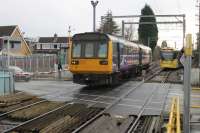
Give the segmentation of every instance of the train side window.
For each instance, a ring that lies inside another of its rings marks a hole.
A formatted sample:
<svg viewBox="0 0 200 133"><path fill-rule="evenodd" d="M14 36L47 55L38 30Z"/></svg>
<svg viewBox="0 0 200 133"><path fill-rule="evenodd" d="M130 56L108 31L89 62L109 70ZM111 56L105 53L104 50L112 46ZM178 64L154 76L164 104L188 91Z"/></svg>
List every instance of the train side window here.
<svg viewBox="0 0 200 133"><path fill-rule="evenodd" d="M116 56L117 56L117 43L113 43L113 55Z"/></svg>
<svg viewBox="0 0 200 133"><path fill-rule="evenodd" d="M132 55L132 47L128 47L128 55Z"/></svg>
<svg viewBox="0 0 200 133"><path fill-rule="evenodd" d="M123 51L123 55L127 55L128 54L128 50L127 46L124 46Z"/></svg>
<svg viewBox="0 0 200 133"><path fill-rule="evenodd" d="M120 56L119 58L120 54L118 53L119 47L118 46L119 44L115 42L113 42L113 64L116 64L119 69L119 64Z"/></svg>
<svg viewBox="0 0 200 133"><path fill-rule="evenodd" d="M125 49L123 45L123 44L120 43L119 45L120 49L120 55L123 55L124 53L124 49Z"/></svg>

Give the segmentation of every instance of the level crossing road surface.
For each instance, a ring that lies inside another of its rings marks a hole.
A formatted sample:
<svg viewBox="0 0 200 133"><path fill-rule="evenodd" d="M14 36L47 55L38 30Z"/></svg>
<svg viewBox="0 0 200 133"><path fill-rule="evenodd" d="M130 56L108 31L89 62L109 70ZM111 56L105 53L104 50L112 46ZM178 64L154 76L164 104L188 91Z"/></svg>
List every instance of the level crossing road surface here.
<svg viewBox="0 0 200 133"><path fill-rule="evenodd" d="M127 82L120 86L112 88L103 86L99 87L88 87L81 85L75 84L71 81L31 81L29 82L16 82L15 86L17 91L22 91L30 93L39 96L39 97L53 101L70 101L88 104L90 106L105 107L112 103L119 97L138 84L140 82L132 81ZM177 84L173 84L165 83L167 84L153 83L145 83L137 89L132 92L126 97L122 100L116 105L111 108L107 113L117 116L136 115L144 103L146 97L148 97L154 90L154 93L148 103L146 103L144 114L147 115L159 115L163 109L168 110L170 106L172 96L178 96L182 97L183 93L182 92L182 85Z"/></svg>

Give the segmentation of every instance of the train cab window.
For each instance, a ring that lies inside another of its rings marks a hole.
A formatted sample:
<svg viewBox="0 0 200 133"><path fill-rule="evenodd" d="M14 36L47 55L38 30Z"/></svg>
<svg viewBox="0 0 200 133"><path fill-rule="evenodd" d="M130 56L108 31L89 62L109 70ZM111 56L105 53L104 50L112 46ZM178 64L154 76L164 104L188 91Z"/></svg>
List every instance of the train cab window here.
<svg viewBox="0 0 200 133"><path fill-rule="evenodd" d="M100 43L98 49L98 57L102 58L106 58L107 56L107 44L105 43Z"/></svg>
<svg viewBox="0 0 200 133"><path fill-rule="evenodd" d="M84 51L85 55L86 58L93 57L94 57L94 46L96 46L92 43L86 43L85 46L85 53Z"/></svg>
<svg viewBox="0 0 200 133"><path fill-rule="evenodd" d="M76 58L81 56L81 44L80 43L77 43L73 44L73 52L72 56Z"/></svg>

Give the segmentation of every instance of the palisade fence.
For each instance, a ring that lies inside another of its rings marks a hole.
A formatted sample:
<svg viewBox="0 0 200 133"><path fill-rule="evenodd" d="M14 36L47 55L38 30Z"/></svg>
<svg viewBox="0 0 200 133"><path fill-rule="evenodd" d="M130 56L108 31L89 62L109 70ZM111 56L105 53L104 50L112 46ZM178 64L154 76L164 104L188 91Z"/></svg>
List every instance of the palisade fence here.
<svg viewBox="0 0 200 133"><path fill-rule="evenodd" d="M55 71L56 67L55 67L58 61L57 62L58 58L57 55L38 54L37 54L33 54L35 55L27 56L10 56L10 66L17 66L23 69L24 71L36 73L39 72L51 72ZM8 60L8 56L4 55L0 55L0 68L6 68Z"/></svg>

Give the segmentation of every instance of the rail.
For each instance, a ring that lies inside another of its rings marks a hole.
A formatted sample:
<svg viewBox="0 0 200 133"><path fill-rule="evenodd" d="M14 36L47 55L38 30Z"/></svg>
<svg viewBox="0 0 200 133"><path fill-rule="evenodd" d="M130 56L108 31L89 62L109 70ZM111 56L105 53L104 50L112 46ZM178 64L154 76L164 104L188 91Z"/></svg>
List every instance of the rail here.
<svg viewBox="0 0 200 133"><path fill-rule="evenodd" d="M142 115L145 110L145 107L150 99L152 98L154 94L157 90L159 88L157 88L153 90L150 96L145 99L145 102L142 106L142 108L138 114L136 120L134 120L134 121L131 125L129 129L128 128L127 133L130 133L135 132L136 129L139 124L139 120L141 119Z"/></svg>
<svg viewBox="0 0 200 133"><path fill-rule="evenodd" d="M25 125L30 123L31 122L44 117L47 115L52 113L65 107L69 105L71 103L66 103L65 105L61 106L58 107L50 111L38 116L34 118L24 122L14 127L4 131L3 133L9 133L15 131L16 129L21 127Z"/></svg>
<svg viewBox="0 0 200 133"><path fill-rule="evenodd" d="M139 124L139 121L142 117L143 112L145 111L145 107L149 101L150 101L153 96L156 91L157 93L158 88L157 88L153 90L151 94L145 101L145 102L142 107L140 111L137 116L136 120L130 125L127 131L127 133L137 132L136 131L136 130ZM161 83L165 83L167 80L170 74L170 72L165 73L165 75L166 75L163 81L161 81ZM165 101L167 97L168 92L165 96ZM163 107L164 109L164 104Z"/></svg>
<svg viewBox="0 0 200 133"><path fill-rule="evenodd" d="M72 132L73 133L77 133L82 130L82 129L86 127L94 121L100 117L115 105L117 104L123 99L139 87L143 84L145 84L143 83L149 80L153 78L151 77L153 77L162 71L163 70L158 69L160 70L158 70L153 74L149 76L149 77L142 81L137 84L136 87L132 88L123 95L115 100L115 101L106 107L105 110L102 111L98 114L92 118L90 119L79 127Z"/></svg>
<svg viewBox="0 0 200 133"><path fill-rule="evenodd" d="M180 102L179 97L173 97L171 106L170 110L169 121L167 125L167 133L172 133L176 132L177 133L181 133L181 129L180 114Z"/></svg>

